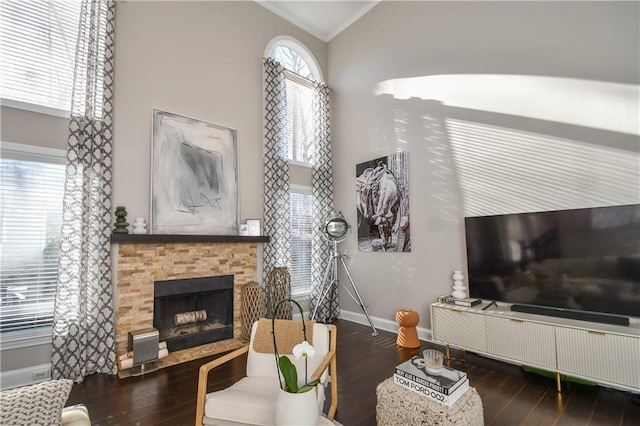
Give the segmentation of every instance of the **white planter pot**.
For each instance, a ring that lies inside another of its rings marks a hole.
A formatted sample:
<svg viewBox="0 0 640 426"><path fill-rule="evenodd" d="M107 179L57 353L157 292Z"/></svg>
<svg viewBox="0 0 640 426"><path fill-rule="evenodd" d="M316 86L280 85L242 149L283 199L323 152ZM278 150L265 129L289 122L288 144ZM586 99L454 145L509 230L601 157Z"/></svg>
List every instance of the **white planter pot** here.
<svg viewBox="0 0 640 426"><path fill-rule="evenodd" d="M319 409L316 394L316 388L304 393L289 393L281 389L276 400L275 415L275 426L317 426L319 419Z"/></svg>

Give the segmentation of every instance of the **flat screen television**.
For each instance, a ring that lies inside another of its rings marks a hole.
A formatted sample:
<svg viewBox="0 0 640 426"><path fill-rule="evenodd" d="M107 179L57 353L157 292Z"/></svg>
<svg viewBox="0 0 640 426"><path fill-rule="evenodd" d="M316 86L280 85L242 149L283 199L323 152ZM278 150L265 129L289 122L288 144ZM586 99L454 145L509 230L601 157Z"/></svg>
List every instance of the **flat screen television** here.
<svg viewBox="0 0 640 426"><path fill-rule="evenodd" d="M465 218L469 292L472 297L512 304L512 310L616 324L629 324L629 317L640 317L640 205L629 205L471 217Z"/></svg>

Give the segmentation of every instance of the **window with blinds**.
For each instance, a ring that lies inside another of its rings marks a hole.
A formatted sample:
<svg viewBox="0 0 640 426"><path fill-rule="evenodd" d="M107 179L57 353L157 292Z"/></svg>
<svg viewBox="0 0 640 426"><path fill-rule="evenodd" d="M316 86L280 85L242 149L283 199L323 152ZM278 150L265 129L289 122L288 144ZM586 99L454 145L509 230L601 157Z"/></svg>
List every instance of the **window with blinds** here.
<svg viewBox="0 0 640 426"><path fill-rule="evenodd" d="M286 120L287 136L287 153L288 159L304 163L313 164L313 130L314 132L312 112L313 90L309 82L297 79L293 76L288 76L286 80L287 114Z"/></svg>
<svg viewBox="0 0 640 426"><path fill-rule="evenodd" d="M301 46L297 46L299 51L291 47L294 43L288 41L287 45L276 45L269 51L269 56L279 61L286 70L285 76L287 107L286 125L287 135L287 159L306 164L313 164L313 119L312 112L313 90L313 81L318 79L318 75L312 71L310 66L301 53L305 49Z"/></svg>
<svg viewBox="0 0 640 426"><path fill-rule="evenodd" d="M6 158L3 145L3 157L0 162L0 333L51 326L56 284L65 172L65 165L59 164L64 159L57 157L31 159L29 155L21 155L17 158Z"/></svg>
<svg viewBox="0 0 640 426"><path fill-rule="evenodd" d="M312 215L313 199L310 188L305 188L291 187L290 192L291 230L291 266L290 270L291 280L291 291L294 296L307 294L310 292L312 283L311 274L312 226Z"/></svg>
<svg viewBox="0 0 640 426"><path fill-rule="evenodd" d="M81 2L77 0L1 0L0 5L0 61L2 65L2 77L0 85L0 97L13 100L69 111L71 107L71 99L76 45L77 41L80 9Z"/></svg>

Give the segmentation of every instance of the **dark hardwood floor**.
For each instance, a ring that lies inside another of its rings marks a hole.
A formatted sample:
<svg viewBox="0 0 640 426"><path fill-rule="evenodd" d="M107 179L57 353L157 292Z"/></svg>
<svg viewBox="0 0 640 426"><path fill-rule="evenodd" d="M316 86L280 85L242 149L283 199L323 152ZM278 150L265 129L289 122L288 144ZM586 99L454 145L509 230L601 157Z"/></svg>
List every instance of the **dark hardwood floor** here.
<svg viewBox="0 0 640 426"><path fill-rule="evenodd" d="M640 398L630 393L572 383L563 383L563 392L559 395L555 389L555 380L524 372L520 367L467 353L465 362L453 361L451 366L467 372L471 385L477 389L483 401L485 425L640 425ZM214 356L160 370L141 377L136 377L119 380L117 376L95 375L86 378L84 382L73 387L68 405L82 403L88 406L93 425L192 425L194 421L198 369L201 364L215 358ZM346 426L375 425L376 397L376 386L392 374L396 365L419 353L418 349L410 350L397 347L395 343L396 334L382 331L378 337L372 337L370 327L338 320L338 381L339 401L336 419ZM210 390L222 389L244 375L244 358L213 371ZM422 349L436 346L423 342Z"/></svg>

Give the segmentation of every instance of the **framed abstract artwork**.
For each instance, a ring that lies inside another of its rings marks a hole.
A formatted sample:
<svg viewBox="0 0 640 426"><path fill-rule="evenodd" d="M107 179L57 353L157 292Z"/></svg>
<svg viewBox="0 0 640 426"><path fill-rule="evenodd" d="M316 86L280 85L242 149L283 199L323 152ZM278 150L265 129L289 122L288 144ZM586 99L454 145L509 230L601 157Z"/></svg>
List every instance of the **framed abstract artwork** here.
<svg viewBox="0 0 640 426"><path fill-rule="evenodd" d="M153 109L152 124L151 223L151 234L162 234L238 235L238 209L237 140L236 130L167 112Z"/></svg>

